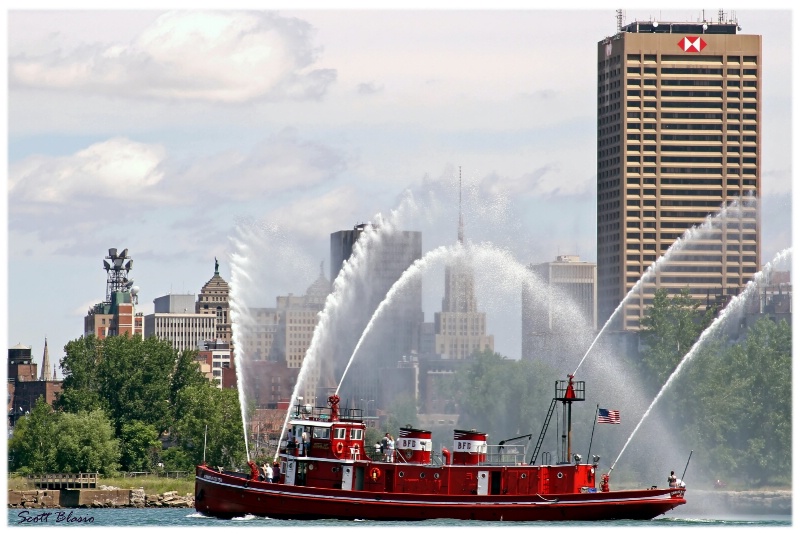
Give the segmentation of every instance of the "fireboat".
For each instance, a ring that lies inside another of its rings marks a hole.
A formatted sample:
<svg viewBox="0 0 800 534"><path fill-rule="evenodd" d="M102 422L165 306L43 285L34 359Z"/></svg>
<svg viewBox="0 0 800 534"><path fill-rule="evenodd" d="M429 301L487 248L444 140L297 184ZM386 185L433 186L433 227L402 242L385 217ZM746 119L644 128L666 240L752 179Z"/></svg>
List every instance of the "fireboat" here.
<svg viewBox="0 0 800 534"><path fill-rule="evenodd" d="M571 455L571 421L572 403L585 400L585 382L569 379L555 381L555 393L534 451L528 463L521 447L487 444L487 434L474 430L454 430L453 451L443 447L440 456L432 454L431 431L406 427L399 430L395 451L388 459L365 445L366 426L359 409L350 409L340 414L338 395L329 396L327 407L297 406L289 423L295 436L308 435L308 443L280 442L280 477L274 482L260 480L258 466L249 460L250 473L234 472L202 464L196 467L195 509L204 515L229 519L249 514L277 519L409 520L448 519L494 521L582 521L623 519L650 520L686 503L684 487L611 490L609 472L598 476L598 455L583 463L580 454ZM536 465L547 428L559 401L564 422L563 445L559 462Z"/></svg>

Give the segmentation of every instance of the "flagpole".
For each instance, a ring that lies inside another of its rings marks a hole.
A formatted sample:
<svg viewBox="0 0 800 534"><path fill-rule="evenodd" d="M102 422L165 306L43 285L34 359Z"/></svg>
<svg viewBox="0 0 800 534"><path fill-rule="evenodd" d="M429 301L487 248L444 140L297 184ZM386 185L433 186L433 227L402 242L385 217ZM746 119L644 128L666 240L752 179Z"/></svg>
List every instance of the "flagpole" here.
<svg viewBox="0 0 800 534"><path fill-rule="evenodd" d="M589 458L591 458L591 449L593 438L594 431L597 423L597 415L599 411L599 402L596 406L596 413L594 419L592 431L590 439L589 451L587 454L587 463L589 462Z"/></svg>

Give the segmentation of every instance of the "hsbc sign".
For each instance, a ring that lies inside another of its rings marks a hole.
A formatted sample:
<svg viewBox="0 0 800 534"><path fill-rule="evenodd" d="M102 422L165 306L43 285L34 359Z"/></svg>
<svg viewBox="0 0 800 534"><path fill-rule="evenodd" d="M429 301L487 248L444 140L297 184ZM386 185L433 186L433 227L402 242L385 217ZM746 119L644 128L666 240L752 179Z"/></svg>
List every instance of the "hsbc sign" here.
<svg viewBox="0 0 800 534"><path fill-rule="evenodd" d="M690 36L685 36L682 40L678 42L678 46L685 52L694 53L702 51L706 47L707 43L700 37Z"/></svg>

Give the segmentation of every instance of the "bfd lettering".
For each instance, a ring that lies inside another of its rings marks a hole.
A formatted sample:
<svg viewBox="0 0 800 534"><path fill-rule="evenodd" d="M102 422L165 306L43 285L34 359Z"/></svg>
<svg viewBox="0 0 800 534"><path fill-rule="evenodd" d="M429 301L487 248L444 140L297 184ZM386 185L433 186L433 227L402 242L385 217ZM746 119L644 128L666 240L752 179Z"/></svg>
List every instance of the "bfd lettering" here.
<svg viewBox="0 0 800 534"><path fill-rule="evenodd" d="M471 450L471 447L472 443L470 442L457 442L457 449L460 450Z"/></svg>
<svg viewBox="0 0 800 534"><path fill-rule="evenodd" d="M405 438L401 440L399 448L403 449L410 448L416 448L416 440L406 439Z"/></svg>

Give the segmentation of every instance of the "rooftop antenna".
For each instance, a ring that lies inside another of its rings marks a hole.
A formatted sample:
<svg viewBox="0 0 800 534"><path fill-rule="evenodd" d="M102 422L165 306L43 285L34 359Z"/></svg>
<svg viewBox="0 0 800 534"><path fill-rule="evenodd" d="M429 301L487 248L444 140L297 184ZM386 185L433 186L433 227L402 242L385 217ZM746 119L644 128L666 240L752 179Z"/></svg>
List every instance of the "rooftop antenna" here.
<svg viewBox="0 0 800 534"><path fill-rule="evenodd" d="M721 9L719 9L718 14L718 23L721 24L724 22L724 18L725 14L723 10Z"/></svg>
<svg viewBox="0 0 800 534"><path fill-rule="evenodd" d="M617 8L616 13L617 32L621 32L624 22L625 14L623 10L622 9L618 9Z"/></svg>

